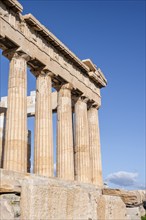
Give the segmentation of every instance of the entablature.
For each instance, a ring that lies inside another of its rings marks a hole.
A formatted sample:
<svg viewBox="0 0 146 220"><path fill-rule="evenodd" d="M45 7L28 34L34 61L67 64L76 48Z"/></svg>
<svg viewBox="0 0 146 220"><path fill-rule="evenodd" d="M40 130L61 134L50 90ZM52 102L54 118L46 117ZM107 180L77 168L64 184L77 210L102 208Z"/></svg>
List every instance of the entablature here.
<svg viewBox="0 0 146 220"><path fill-rule="evenodd" d="M97 69L95 64L93 64L93 63L90 59L86 59L81 61L83 62L83 63L88 66L89 69L88 74L95 82L96 80L96 82L99 86L101 88L106 86L107 85L107 81L105 77L100 68Z"/></svg>
<svg viewBox="0 0 146 220"><path fill-rule="evenodd" d="M38 21L35 17L30 14L26 15L19 14L14 12L11 7L9 9L9 4L5 4L5 0L0 3L0 11L1 9L0 17L1 21L0 22L0 46L3 50L12 48L17 47L25 53L29 55L30 57L28 64L31 68L36 69L42 67L47 69L54 74L56 79L63 79L67 82L72 83L75 89L78 88L84 95L89 96L89 98L100 102L100 88L106 86L106 82L104 78L97 68L93 73L87 65L78 58L60 41ZM16 2L13 0L8 0L8 2Z"/></svg>
<svg viewBox="0 0 146 220"><path fill-rule="evenodd" d="M23 10L23 6L16 0L0 0L12 10L17 13L19 13L20 11L20 14Z"/></svg>

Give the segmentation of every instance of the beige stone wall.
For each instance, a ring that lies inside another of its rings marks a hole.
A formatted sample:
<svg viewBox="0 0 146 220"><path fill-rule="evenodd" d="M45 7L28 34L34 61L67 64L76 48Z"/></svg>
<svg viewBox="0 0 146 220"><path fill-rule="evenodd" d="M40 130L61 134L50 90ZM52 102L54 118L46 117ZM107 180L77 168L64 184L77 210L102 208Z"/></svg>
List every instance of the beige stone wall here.
<svg viewBox="0 0 146 220"><path fill-rule="evenodd" d="M1 194L0 197L0 219L3 220L20 220L20 196L13 194Z"/></svg>
<svg viewBox="0 0 146 220"><path fill-rule="evenodd" d="M43 219L44 220L59 220L63 219L68 220L72 219L73 220L124 220L140 220L140 216L144 215L136 205L130 208L126 208L126 204L121 199L120 195L103 195L103 190L98 189L95 185L91 184L84 183L80 183L76 181L66 181L56 178L51 178L43 177L32 174L24 174L0 169L1 182L0 183L0 192L4 194L7 193L6 197L0 197L0 210L2 207L3 213L1 220L13 220L16 213L16 209L19 210L20 219L23 220L25 219L30 220L34 219L37 220ZM13 201L15 200L20 201L20 209L17 205L13 210L9 206L9 201ZM135 193L141 193L141 201L145 201L145 190L135 191ZM125 196L127 197L129 192L129 199L132 195L132 191L126 191ZM135 204L139 204L139 200L137 196L137 202L135 196ZM16 197L14 194L20 195L20 198ZM12 196L7 196L9 192ZM3 217L8 216L7 219ZM6 210L8 207L9 211Z"/></svg>
<svg viewBox="0 0 146 220"><path fill-rule="evenodd" d="M34 179L25 180L22 185L21 210L21 218L30 220L33 219L43 219L58 220L62 219L71 220L69 219L77 220L87 220L91 219L98 220L126 220L127 218L126 207L120 197L108 196L101 196L101 191L96 188L92 185L86 184L80 184L71 182L67 182L58 180L58 181L50 179L44 179L42 184L42 178L32 178Z"/></svg>
<svg viewBox="0 0 146 220"><path fill-rule="evenodd" d="M97 209L98 217L100 220L118 220L122 220L127 219L127 215L126 208L125 204L123 202L120 197L111 196L103 195L98 199L97 205Z"/></svg>
<svg viewBox="0 0 146 220"><path fill-rule="evenodd" d="M127 207L131 207L138 206L143 203L146 199L146 190L135 190L131 191L120 189L114 189L106 188L108 189L103 189L102 191L103 195L118 196L121 198L126 205Z"/></svg>
<svg viewBox="0 0 146 220"><path fill-rule="evenodd" d="M96 200L98 196L99 192L96 192L94 188L87 188L90 186L83 186L67 182L63 182L52 180L43 180L43 184L41 179L34 179L32 180L27 180L23 182L22 189L21 208L22 206L21 215L22 219L29 219L27 220L36 219L44 219L48 220L48 219L52 220L56 219L60 220L61 219L75 219L73 220L80 219L97 219Z"/></svg>
<svg viewBox="0 0 146 220"><path fill-rule="evenodd" d="M141 220L141 215L140 214L139 207L132 207L134 208L129 208L125 209L127 210L127 215L129 216L130 220Z"/></svg>

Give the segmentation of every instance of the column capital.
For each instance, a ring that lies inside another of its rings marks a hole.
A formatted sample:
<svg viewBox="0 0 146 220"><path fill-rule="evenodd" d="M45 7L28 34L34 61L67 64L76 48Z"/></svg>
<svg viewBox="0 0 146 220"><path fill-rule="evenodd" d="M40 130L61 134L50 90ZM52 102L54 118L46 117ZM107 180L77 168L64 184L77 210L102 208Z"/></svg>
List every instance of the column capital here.
<svg viewBox="0 0 146 220"><path fill-rule="evenodd" d="M22 50L20 49L22 48L11 48L13 49L8 49L4 50L2 54L10 60L13 58L17 59L18 58L19 60L20 57L26 60L27 61L29 61L31 58L29 55Z"/></svg>
<svg viewBox="0 0 146 220"><path fill-rule="evenodd" d="M82 96L76 97L76 102L79 101L83 102L87 104L89 100L89 98L83 95L80 95Z"/></svg>
<svg viewBox="0 0 146 220"><path fill-rule="evenodd" d="M61 89L65 89L72 90L73 89L73 85L70 83L65 83L61 85Z"/></svg>
<svg viewBox="0 0 146 220"><path fill-rule="evenodd" d="M59 92L60 89L65 90L66 89L72 91L73 89L73 85L71 83L67 83L63 82L61 84L55 85L55 87Z"/></svg>
<svg viewBox="0 0 146 220"><path fill-rule="evenodd" d="M88 109L94 108L98 110L100 107L100 105L96 102L92 102L88 103Z"/></svg>
<svg viewBox="0 0 146 220"><path fill-rule="evenodd" d="M33 69L29 70L37 77L40 76L44 77L45 76L50 76L52 79L54 76L54 74L50 71L46 69L42 68L36 68L38 69Z"/></svg>

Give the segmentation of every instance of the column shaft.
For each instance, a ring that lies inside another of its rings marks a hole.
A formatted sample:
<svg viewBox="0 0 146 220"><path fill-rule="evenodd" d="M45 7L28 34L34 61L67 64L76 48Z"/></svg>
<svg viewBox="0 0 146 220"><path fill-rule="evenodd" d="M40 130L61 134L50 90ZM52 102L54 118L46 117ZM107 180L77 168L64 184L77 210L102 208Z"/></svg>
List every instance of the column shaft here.
<svg viewBox="0 0 146 220"><path fill-rule="evenodd" d="M27 135L27 172L30 173L31 169L31 160L30 162L31 156L31 132L32 131L28 130Z"/></svg>
<svg viewBox="0 0 146 220"><path fill-rule="evenodd" d="M103 186L102 175L101 157L100 142L99 124L98 117L98 112L96 108L95 107L91 107L88 111L88 115L89 131L89 141L90 151L91 169L91 175L92 183L93 183L101 187Z"/></svg>
<svg viewBox="0 0 146 220"><path fill-rule="evenodd" d="M21 57L17 54L15 54L11 60L10 63L9 79L8 92L8 104L6 120L6 136L5 140L4 159L4 169L17 171L22 172L26 172L27 170L27 105L26 101L27 97L27 67L26 60L22 57Z"/></svg>
<svg viewBox="0 0 146 220"><path fill-rule="evenodd" d="M73 140L72 121L72 111L71 92L71 87L69 84L65 84L67 85L62 86L60 90L58 92L58 97L57 116L57 177L62 178L68 180L74 180L74 169L73 150Z"/></svg>
<svg viewBox="0 0 146 220"><path fill-rule="evenodd" d="M51 78L48 74L44 74L40 73L37 77L36 82L36 94L35 115L35 143L34 150L35 154L34 159L34 172L37 174L47 176L53 176L54 171L53 160L53 138L52 129L53 131L52 124L52 116L51 95Z"/></svg>
<svg viewBox="0 0 146 220"><path fill-rule="evenodd" d="M5 112L1 112L0 115L0 168L3 168L3 155L4 151L5 137L5 127L6 113Z"/></svg>
<svg viewBox="0 0 146 220"><path fill-rule="evenodd" d="M80 99L76 102L75 107L75 179L82 182L91 182L90 162L89 147L89 136L88 125L87 110L87 106L86 102L85 102Z"/></svg>

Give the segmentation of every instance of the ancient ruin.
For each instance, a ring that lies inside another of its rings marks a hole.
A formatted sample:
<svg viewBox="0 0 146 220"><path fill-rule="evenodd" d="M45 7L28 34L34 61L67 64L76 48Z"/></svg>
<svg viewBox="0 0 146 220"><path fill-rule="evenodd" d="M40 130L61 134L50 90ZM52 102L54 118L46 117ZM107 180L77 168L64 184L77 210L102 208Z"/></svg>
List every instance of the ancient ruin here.
<svg viewBox="0 0 146 220"><path fill-rule="evenodd" d="M53 86L57 91L56 108L53 110L57 112L57 177L67 180L78 180L84 182L94 183L102 187L102 174L100 148L99 129L98 118L97 113L101 103L100 89L106 85L106 80L101 70L96 68L90 59L81 61L66 47L35 18L30 14L22 16L22 6L16 1L1 1L1 14L0 45L4 55L10 60L7 106L7 115L5 125L4 145L1 151L1 164L4 169L26 173L27 169L27 95L27 66L29 66L32 72L36 77L35 128L35 132L34 149L35 153L34 162L34 173L45 176L53 177L54 173L53 152L52 112L52 98L51 93ZM71 117L75 113L75 120ZM73 136L75 136L74 145L73 144Z"/></svg>
<svg viewBox="0 0 146 220"><path fill-rule="evenodd" d="M119 196L103 195L102 191L103 187L100 142L100 137L98 117L98 110L101 105L100 89L108 84L101 70L94 65L90 59L81 60L76 56L31 14L22 15L22 5L16 0L0 0L0 47L3 51L3 56L7 57L10 62L9 71L8 96L1 99L0 114L1 121L0 130L0 145L1 185L2 201L7 200L5 194L14 193L13 201L18 202L17 196L21 196L20 209L20 214L13 213L11 218L32 219L105 219L131 219L127 212L126 205ZM27 128L27 117L35 116L35 125L33 174L30 174L30 137L31 133ZM52 114L57 111L57 148L56 175L54 178L53 143ZM29 67L31 72L36 78L36 92L32 92L27 98L27 67ZM3 215L2 219L10 219L9 214L1 202L3 211ZM52 92L53 87L57 92Z"/></svg>

